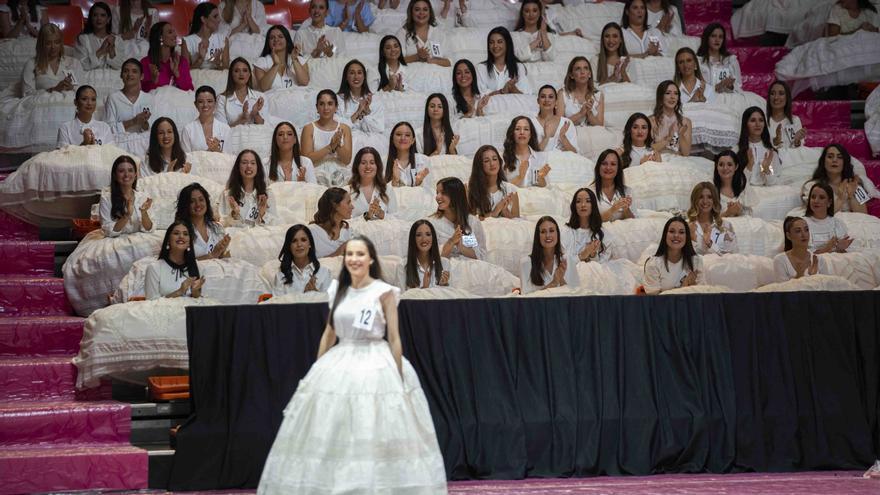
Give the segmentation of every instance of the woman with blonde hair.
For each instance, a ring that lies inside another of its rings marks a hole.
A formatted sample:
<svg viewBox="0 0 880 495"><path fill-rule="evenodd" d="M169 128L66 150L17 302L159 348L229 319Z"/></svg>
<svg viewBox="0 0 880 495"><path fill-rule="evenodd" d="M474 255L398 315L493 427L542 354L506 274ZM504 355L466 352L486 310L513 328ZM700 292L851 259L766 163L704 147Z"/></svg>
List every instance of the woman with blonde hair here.
<svg viewBox="0 0 880 495"><path fill-rule="evenodd" d="M61 31L56 24L46 24L41 27L37 38L35 58L27 61L22 72L22 94L26 96L42 91L54 92L73 91L83 80L84 69L79 59L64 55L64 45Z"/></svg>
<svg viewBox="0 0 880 495"><path fill-rule="evenodd" d="M712 182L699 182L691 192L690 205L687 214L691 236L696 254L722 254L736 252L737 247L736 235L730 222L722 217L720 197L718 191Z"/></svg>

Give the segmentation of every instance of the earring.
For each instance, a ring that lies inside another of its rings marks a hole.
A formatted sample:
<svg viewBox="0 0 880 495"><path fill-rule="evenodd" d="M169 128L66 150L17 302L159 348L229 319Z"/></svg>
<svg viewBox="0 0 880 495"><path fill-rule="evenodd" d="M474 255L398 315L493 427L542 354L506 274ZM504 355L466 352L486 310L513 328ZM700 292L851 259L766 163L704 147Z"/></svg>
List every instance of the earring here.
<svg viewBox="0 0 880 495"><path fill-rule="evenodd" d="M186 250L188 253L190 251L190 247L187 247Z"/></svg>
<svg viewBox="0 0 880 495"><path fill-rule="evenodd" d="M166 249L169 250L170 250L170 245L166 245Z"/></svg>

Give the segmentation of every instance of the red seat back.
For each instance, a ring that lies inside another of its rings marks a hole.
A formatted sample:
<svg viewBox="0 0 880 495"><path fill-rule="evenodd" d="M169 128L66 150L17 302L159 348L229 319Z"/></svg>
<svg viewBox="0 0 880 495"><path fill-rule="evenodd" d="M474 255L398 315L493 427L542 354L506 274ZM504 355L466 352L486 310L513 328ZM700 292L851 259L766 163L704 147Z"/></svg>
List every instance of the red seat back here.
<svg viewBox="0 0 880 495"><path fill-rule="evenodd" d="M189 32L191 17L191 12L185 4L154 4L154 8L156 8L160 21L168 22L173 26L177 32L178 37L186 36Z"/></svg>
<svg viewBox="0 0 880 495"><path fill-rule="evenodd" d="M289 29L291 27L292 19L291 12L287 5L280 4L276 3L277 4L266 5L264 6L266 15L267 23L270 25L280 25Z"/></svg>
<svg viewBox="0 0 880 495"><path fill-rule="evenodd" d="M72 46L75 44L77 36L81 33L83 26L84 19L80 7L73 5L49 5L47 8L47 15L50 23L56 24L62 32L63 44Z"/></svg>

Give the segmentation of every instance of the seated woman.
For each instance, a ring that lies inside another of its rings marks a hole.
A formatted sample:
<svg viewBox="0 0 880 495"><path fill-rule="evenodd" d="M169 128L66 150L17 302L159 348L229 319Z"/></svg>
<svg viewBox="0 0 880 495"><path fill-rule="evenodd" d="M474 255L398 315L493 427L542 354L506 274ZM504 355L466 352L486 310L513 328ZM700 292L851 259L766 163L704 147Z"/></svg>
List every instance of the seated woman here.
<svg viewBox="0 0 880 495"><path fill-rule="evenodd" d="M150 129L151 108L154 108L153 95L142 91L141 84L143 75L141 63L133 58L129 58L122 64L121 77L123 88L119 91L109 94L105 102L105 120L111 127L112 132L117 134L145 132Z"/></svg>
<svg viewBox="0 0 880 495"><path fill-rule="evenodd" d="M226 226L248 227L265 224L268 217L268 197L263 166L258 155L253 150L243 150L238 155L232 169L220 202L221 215Z"/></svg>
<svg viewBox="0 0 880 495"><path fill-rule="evenodd" d="M170 85L185 91L193 90L193 86L188 58L177 51L177 33L172 24L163 21L153 25L150 31L148 55L141 60L141 64L144 75L142 82L142 91L149 92L159 87Z"/></svg>
<svg viewBox="0 0 880 495"><path fill-rule="evenodd" d="M317 180L313 164L309 158L301 154L300 147L295 127L290 122L281 122L275 127L268 165L268 177L271 182L279 182L289 181L306 182L316 184Z"/></svg>
<svg viewBox="0 0 880 495"><path fill-rule="evenodd" d="M853 240L848 234L846 226L839 218L834 217L834 193L829 185L821 182L813 185L810 189L804 218L809 226L810 238L809 249L817 254L833 252L843 253L847 251Z"/></svg>
<svg viewBox="0 0 880 495"><path fill-rule="evenodd" d="M425 178L430 172L427 161L427 156L416 152L417 147L413 127L407 122L400 122L395 125L390 134L387 158L387 166L385 172L385 181L395 187L414 186L421 186Z"/></svg>
<svg viewBox="0 0 880 495"><path fill-rule="evenodd" d="M713 183L719 193L722 217L751 216L754 203L742 165L738 161L736 154L729 149L716 155L713 177Z"/></svg>
<svg viewBox="0 0 880 495"><path fill-rule="evenodd" d="M824 36L829 37L851 34L861 30L872 32L877 32L880 25L880 16L875 6L868 0L840 0L833 5L827 19L825 29Z"/></svg>
<svg viewBox="0 0 880 495"><path fill-rule="evenodd" d="M429 156L449 154L453 155L457 154L457 147L460 137L453 132L450 120L450 114L448 102L445 96L439 93L433 93L426 100L425 111L423 121L423 148L424 154Z"/></svg>
<svg viewBox="0 0 880 495"><path fill-rule="evenodd" d="M539 150L547 152L557 150L578 153L576 130L572 121L556 112L557 104L557 93L554 87L550 85L545 85L540 88L537 98L539 109L536 119L536 134Z"/></svg>
<svg viewBox="0 0 880 495"><path fill-rule="evenodd" d="M464 184L458 178L448 177L438 181L436 185L436 193L435 197L438 207L433 216L436 224L437 242L441 247L441 257L463 257L482 260L486 254L486 241L481 222L477 217L469 213L470 209Z"/></svg>
<svg viewBox="0 0 880 495"><path fill-rule="evenodd" d="M806 220L800 217L794 217L788 216L783 223L783 228L785 240L784 245L784 252L777 254L773 259L774 270L777 282L784 282L789 280L822 273L827 275L828 271L824 261L809 249L811 239L809 226Z"/></svg>
<svg viewBox="0 0 880 495"><path fill-rule="evenodd" d="M659 30L648 25L647 11L645 0L626 0L621 22L626 49L630 56L637 58L644 58L650 56L663 56L666 49L666 45L663 33Z"/></svg>
<svg viewBox="0 0 880 495"><path fill-rule="evenodd" d="M380 77L379 84L379 90L390 92L391 91L406 91L406 68L407 63L402 53L401 45L399 40L396 36L390 35L385 35L380 42L378 66L377 68Z"/></svg>
<svg viewBox="0 0 880 495"><path fill-rule="evenodd" d="M487 59L477 67L477 76L479 91L482 95L492 96L498 94L531 94L533 90L527 76L527 70L515 55L512 37L506 28L500 26L491 30L487 38Z"/></svg>
<svg viewBox="0 0 880 495"><path fill-rule="evenodd" d="M124 40L146 41L153 24L159 22L158 12L151 4L148 0L119 0L118 5L111 5L111 10L112 24L114 27L114 33L119 35Z"/></svg>
<svg viewBox="0 0 880 495"><path fill-rule="evenodd" d="M348 187L354 209L352 215L361 216L366 220L378 220L385 219L387 214L392 214L397 210L396 197L393 188L388 187L385 181L384 176L381 157L373 147L365 147L358 151L353 161L351 178Z"/></svg>
<svg viewBox="0 0 880 495"><path fill-rule="evenodd" d="M736 235L732 226L729 221L722 219L720 198L717 190L711 182L701 182L696 185L691 193L690 206L687 212L690 231L694 244L695 251L699 254L723 254L737 252L738 248L736 240Z"/></svg>
<svg viewBox="0 0 880 495"><path fill-rule="evenodd" d="M688 156L691 150L692 132L693 127L690 119L683 116L679 88L673 81L662 81L658 86L653 114L649 119L653 133L652 138L654 151L660 153L666 152L683 156Z"/></svg>
<svg viewBox="0 0 880 495"><path fill-rule="evenodd" d="M201 297L201 291L206 279L200 275L199 269L193 249L193 240L194 234L190 226L185 222L177 220L168 227L157 262L153 263L147 267L145 277L145 296L147 300L153 300L165 297L169 298L182 297Z"/></svg>
<svg viewBox="0 0 880 495"><path fill-rule="evenodd" d="M555 114L565 117L572 121L574 125L581 125L604 126L604 95L595 87L592 68L586 57L578 56L572 59L567 69L563 87L557 92L557 106Z"/></svg>
<svg viewBox="0 0 880 495"><path fill-rule="evenodd" d="M834 190L834 197L835 213L842 211L849 212L867 213L867 201L871 198L863 187L861 178L854 173L851 156L843 145L834 143L824 147L820 156L817 167L813 173L811 180L806 182L802 188L802 198L805 204L808 202L808 192L814 184L820 182L828 184Z"/></svg>
<svg viewBox="0 0 880 495"><path fill-rule="evenodd" d="M426 0L412 0L407 7L407 16L404 26L396 33L397 39L403 42L403 55L406 63L415 63L420 62L432 64L448 68L452 63L446 55L449 49L444 31L438 28L433 8L430 2Z"/></svg>
<svg viewBox="0 0 880 495"><path fill-rule="evenodd" d="M121 67L125 55L122 48L117 49L116 43L117 39L112 30L112 18L110 8L106 3L100 1L93 4L90 9L81 34L77 38L74 49L75 55L81 62L84 69L89 70L105 68L117 69Z"/></svg>
<svg viewBox="0 0 880 495"><path fill-rule="evenodd" d="M315 246L315 251L318 258L333 256L339 256L343 254L345 244L352 236L348 221L352 217L353 207L350 195L346 190L338 187L330 187L323 193L318 202L318 206L312 221L308 227L312 234Z"/></svg>
<svg viewBox="0 0 880 495"><path fill-rule="evenodd" d="M686 222L683 218L676 216L669 219L664 226L662 236L655 255L647 259L644 268L645 281L644 286L645 292L649 294L658 294L664 291L676 288L705 284L705 276L703 266L702 257L694 251L689 228Z"/></svg>
<svg viewBox="0 0 880 495"><path fill-rule="evenodd" d="M436 232L431 222L422 218L413 223L410 230L407 252L407 256L403 261L406 288L430 288L449 285L450 271L450 264L448 259L441 256Z"/></svg>
<svg viewBox="0 0 880 495"><path fill-rule="evenodd" d="M168 172L178 172L189 173L191 166L182 147L178 131L175 122L167 117L159 117L152 125L147 154L139 171L141 178Z"/></svg>
<svg viewBox="0 0 880 495"><path fill-rule="evenodd" d="M338 101L336 93L328 89L324 89L319 92L316 99L316 107L318 115L318 120L305 125L302 132L302 154L311 160L315 165L317 179L320 184L327 185L339 185L347 183L350 176L348 165L351 161L352 147L352 134L349 126L336 120Z"/></svg>
<svg viewBox="0 0 880 495"><path fill-rule="evenodd" d="M229 126L215 117L216 101L216 92L209 86L200 86L195 93L195 106L198 111L198 117L183 128L182 145L185 152L201 151L222 152L227 137L230 132Z"/></svg>
<svg viewBox="0 0 880 495"><path fill-rule="evenodd" d="M700 103L713 103L715 99L714 87L706 82L702 74L697 57L691 48L687 47L683 47L676 52L675 59L675 71L674 80L681 93L681 100L683 104L691 102Z"/></svg>
<svg viewBox="0 0 880 495"><path fill-rule="evenodd" d="M736 151L738 163L745 164L745 172L751 186L774 185L778 181L775 172L782 165L776 149L771 143L770 136L766 123L764 112L758 107L749 107L743 112L739 141Z"/></svg>
<svg viewBox="0 0 880 495"><path fill-rule="evenodd" d="M228 74L226 90L218 96L214 112L215 121L219 121L232 127L239 125L255 124L260 125L265 123L264 115L269 110L264 111L265 101L262 93L253 89L254 81L250 65L244 58L238 57L230 63Z"/></svg>
<svg viewBox="0 0 880 495"><path fill-rule="evenodd" d="M239 33L250 34L259 34L264 30L267 23L265 9L262 2L258 0L226 0L221 2L218 9L221 14L222 25L221 30L224 34L224 37L231 36Z"/></svg>
<svg viewBox="0 0 880 495"><path fill-rule="evenodd" d="M216 259L229 257L228 249L231 239L220 222L216 220L209 193L198 183L192 183L181 190L178 196L175 220L190 223L194 231L193 248L197 260Z"/></svg>
<svg viewBox="0 0 880 495"><path fill-rule="evenodd" d="M120 235L141 232L153 232L154 226L148 212L152 204L152 199L137 190L137 166L132 158L126 155L121 155L114 162L111 168L110 192L102 192L99 207L99 214L103 233L107 237L116 237Z"/></svg>
<svg viewBox="0 0 880 495"><path fill-rule="evenodd" d="M625 186L623 169L620 165L622 160L616 151L608 149L602 152L597 159L594 171L595 180L592 184L598 200L598 208L603 222L611 221L636 217L631 190Z"/></svg>
<svg viewBox="0 0 880 495"><path fill-rule="evenodd" d="M519 17L514 31L521 32L528 34L528 43L523 49L523 61L530 62L553 61L555 57L555 50L549 34L555 34L553 28L549 26L544 15L544 6L541 0L523 0L520 6Z"/></svg>
<svg viewBox="0 0 880 495"><path fill-rule="evenodd" d="M603 262L610 259L610 250L611 242L610 235L602 229L602 218L600 213L596 194L590 188L580 188L574 193L570 205L570 219L564 226L569 232L569 244L564 246L564 250L571 259L575 259L579 262L589 262L594 261Z"/></svg>
<svg viewBox="0 0 880 495"><path fill-rule="evenodd" d="M773 146L778 149L799 147L803 144L806 134L806 130L803 126L799 117L793 115L791 90L786 82L777 80L772 83L768 91L766 114L769 118L769 132L772 137Z"/></svg>
<svg viewBox="0 0 880 495"><path fill-rule="evenodd" d="M94 145L111 144L115 141L110 127L105 123L94 118L97 96L96 91L90 85L83 85L77 88L74 101L76 108L75 118L62 124L58 130L56 147L60 148L69 145Z"/></svg>
<svg viewBox="0 0 880 495"><path fill-rule="evenodd" d="M332 57L335 53L344 51L344 39L339 28L326 24L326 19L328 12L328 0L311 0L309 4L309 18L296 32L294 36L294 45L298 47L299 53L305 54L313 58L319 58Z"/></svg>
<svg viewBox="0 0 880 495"><path fill-rule="evenodd" d="M621 164L622 168L640 165L650 161L658 162L662 161L661 153L654 150L653 131L653 127L650 119L642 113L633 113L627 121L624 127L624 133L622 146L616 150L622 161Z"/></svg>
<svg viewBox="0 0 880 495"><path fill-rule="evenodd" d="M625 83L630 81L627 71L630 58L629 58L625 42L622 28L616 22L610 22L604 26L600 36L601 43L597 63L597 77L599 84L614 83Z"/></svg>
<svg viewBox="0 0 880 495"><path fill-rule="evenodd" d="M34 59L27 60L23 68L21 78L23 95L28 96L40 91L54 92L73 91L85 79L82 64L78 59L64 55L64 46L60 29L54 24L44 24L40 29L36 44L36 55Z"/></svg>
<svg viewBox="0 0 880 495"><path fill-rule="evenodd" d="M275 89L287 89L296 86L308 86L310 79L310 74L306 61L296 47L287 28L279 25L273 25L267 32L264 46L260 58L254 62L254 73L257 89L264 91Z"/></svg>
<svg viewBox="0 0 880 495"><path fill-rule="evenodd" d="M701 37L701 42L697 54L699 61L706 72L708 86L712 87L715 93L729 93L742 91L742 77L739 63L736 55L730 53L727 48L726 31L723 25L719 23L710 23L704 30Z"/></svg>
<svg viewBox="0 0 880 495"><path fill-rule="evenodd" d="M183 38L183 42L181 46L182 52L189 63L189 67L193 69L226 69L229 64L229 39L223 36L220 31L221 18L220 11L216 5L210 2L204 2L197 5L193 13L189 34Z"/></svg>
<svg viewBox="0 0 880 495"><path fill-rule="evenodd" d="M38 33L42 23L49 21L45 16L45 8L39 5L37 0L10 0L4 4L0 5L0 39L4 38L11 39L30 36L34 38L38 37Z"/></svg>
<svg viewBox="0 0 880 495"><path fill-rule="evenodd" d="M531 254L524 257L521 262L521 273L520 278L522 295L541 290L564 286L576 287L580 284L575 264L568 262L567 253L563 252L558 224L552 216L543 216L536 222Z"/></svg>
<svg viewBox="0 0 880 495"><path fill-rule="evenodd" d="M682 27L677 6L671 5L670 0L647 0L646 4L648 24L651 28L654 28L665 34L676 36L682 36Z"/></svg>
<svg viewBox="0 0 880 495"><path fill-rule="evenodd" d="M456 115L462 118L475 117L483 116L485 107L489 103L490 96L482 96L478 87L476 76L476 71L472 63L466 59L461 59L454 64L453 71L453 86L452 93L455 104Z"/></svg>
<svg viewBox="0 0 880 495"><path fill-rule="evenodd" d="M373 101L373 94L370 90L367 80L367 74L365 66L359 60L350 60L343 69L343 75L338 93L341 102L336 111L339 118L350 125L351 129L366 133L385 133L383 107L379 101Z"/></svg>
<svg viewBox="0 0 880 495"><path fill-rule="evenodd" d="M486 217L499 218L519 218L519 200L516 187L506 181L502 159L496 148L490 145L483 145L475 153L468 185L468 201L472 214L478 215L481 220Z"/></svg>
<svg viewBox="0 0 880 495"><path fill-rule="evenodd" d="M280 262L279 270L276 274L272 291L274 296L293 294L315 291L320 292L326 292L332 280L332 275L326 267L322 267L318 259L312 234L308 227L297 223L288 229L278 258Z"/></svg>
<svg viewBox="0 0 880 495"><path fill-rule="evenodd" d="M504 146L503 158L505 175L510 177L510 182L517 187L528 187L535 186L544 187L548 184L546 178L550 170L550 166L546 162L546 154L536 151L539 147L536 130L530 118L524 116L514 117L507 131Z"/></svg>

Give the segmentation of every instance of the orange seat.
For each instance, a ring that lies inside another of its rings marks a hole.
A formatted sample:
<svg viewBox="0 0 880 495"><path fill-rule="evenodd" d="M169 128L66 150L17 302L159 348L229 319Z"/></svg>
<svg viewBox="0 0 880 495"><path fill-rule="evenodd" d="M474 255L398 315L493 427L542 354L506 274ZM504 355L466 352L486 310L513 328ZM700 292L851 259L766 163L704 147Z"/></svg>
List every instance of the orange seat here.
<svg viewBox="0 0 880 495"><path fill-rule="evenodd" d="M62 32L63 44L72 46L75 44L77 36L82 32L84 19L80 7L73 5L49 5L46 12L50 23L56 24Z"/></svg>
<svg viewBox="0 0 880 495"><path fill-rule="evenodd" d="M179 38L188 35L190 27L191 15L192 13L185 4L154 4L160 21L168 22L174 27Z"/></svg>
<svg viewBox="0 0 880 495"><path fill-rule="evenodd" d="M302 24L305 20L309 18L309 8L310 0L276 0L274 5L285 5L289 8L293 25L297 25Z"/></svg>
<svg viewBox="0 0 880 495"><path fill-rule="evenodd" d="M275 3L277 4L268 4L264 6L266 15L266 22L270 25L280 25L289 29L292 24L292 19L291 12L287 5L282 5Z"/></svg>

